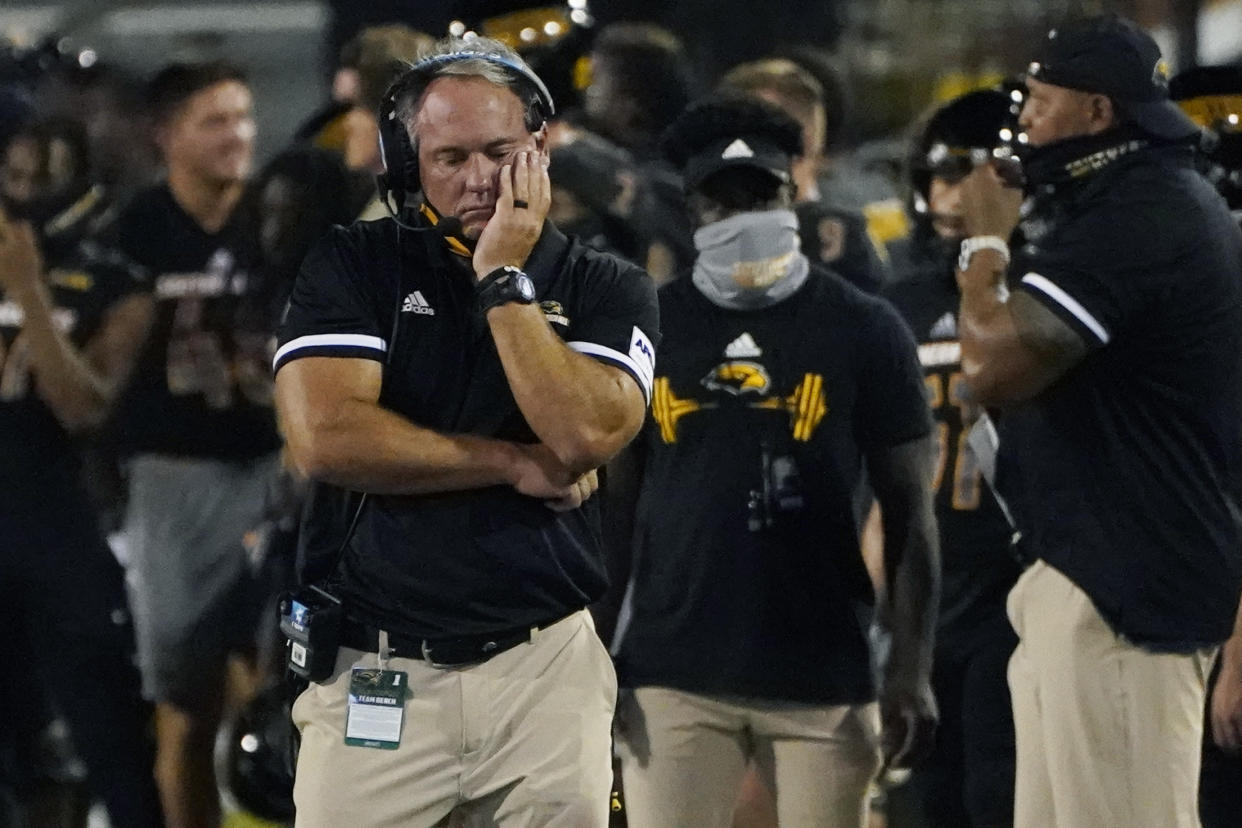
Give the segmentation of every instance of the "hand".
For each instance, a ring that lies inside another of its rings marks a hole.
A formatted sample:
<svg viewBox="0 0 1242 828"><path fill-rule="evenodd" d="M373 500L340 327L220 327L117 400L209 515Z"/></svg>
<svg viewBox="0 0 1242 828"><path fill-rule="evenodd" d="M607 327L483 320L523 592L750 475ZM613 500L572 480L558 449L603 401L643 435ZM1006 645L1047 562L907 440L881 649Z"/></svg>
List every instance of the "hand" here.
<svg viewBox="0 0 1242 828"><path fill-rule="evenodd" d="M994 235L1007 240L1018 223L1023 195L1021 190L1007 185L993 166L986 164L977 166L960 184L960 196L964 228L968 236Z"/></svg>
<svg viewBox="0 0 1242 828"><path fill-rule="evenodd" d="M880 693L880 707L882 730L882 748L884 768L913 767L928 757L934 745L935 730L938 719L937 705L929 683L925 681L918 682L915 686L908 686L905 682L888 681Z"/></svg>
<svg viewBox="0 0 1242 828"><path fill-rule="evenodd" d="M598 489L598 478L596 470L592 470L578 479L570 488L569 494L565 497L544 501L551 510L559 512L568 511L578 508L590 498Z"/></svg>
<svg viewBox="0 0 1242 828"><path fill-rule="evenodd" d="M555 502L574 497L577 490L578 480L572 477L552 451L544 444L513 444L517 451L512 484L515 490L522 494L548 501Z"/></svg>
<svg viewBox="0 0 1242 828"><path fill-rule="evenodd" d="M478 278L482 278L498 268L506 265L523 267L542 231L542 226L551 206L551 186L548 171L548 156L546 151L524 151L516 154L513 163L502 166L499 173L499 191L493 215L488 221L478 240L473 259L473 265Z"/></svg>
<svg viewBox="0 0 1242 828"><path fill-rule="evenodd" d="M1211 692L1210 705L1210 716L1212 735L1216 745L1226 752L1235 754L1242 751L1242 668L1227 657L1223 657L1221 668Z"/></svg>
<svg viewBox="0 0 1242 828"><path fill-rule="evenodd" d="M21 294L37 288L41 283L43 271L43 263L34 233L29 223L11 221L4 211L0 209L0 289L15 298Z"/></svg>

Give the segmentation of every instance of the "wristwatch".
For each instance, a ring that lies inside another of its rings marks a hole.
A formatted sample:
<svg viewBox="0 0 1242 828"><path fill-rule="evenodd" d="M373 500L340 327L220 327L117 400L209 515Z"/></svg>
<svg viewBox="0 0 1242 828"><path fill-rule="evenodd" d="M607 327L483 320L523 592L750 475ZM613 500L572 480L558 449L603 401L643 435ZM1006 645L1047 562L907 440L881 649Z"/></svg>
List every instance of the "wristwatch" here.
<svg viewBox="0 0 1242 828"><path fill-rule="evenodd" d="M493 270L477 282L476 289L480 309L484 312L494 307L512 302L530 305L535 299L536 295L533 282L520 268L508 265Z"/></svg>
<svg viewBox="0 0 1242 828"><path fill-rule="evenodd" d="M972 257L977 252L984 249L990 249L999 253L1003 259L1006 267L1009 263L1011 258L1007 242L998 236L991 235L968 237L961 242L959 250L958 269L965 272L969 267Z"/></svg>

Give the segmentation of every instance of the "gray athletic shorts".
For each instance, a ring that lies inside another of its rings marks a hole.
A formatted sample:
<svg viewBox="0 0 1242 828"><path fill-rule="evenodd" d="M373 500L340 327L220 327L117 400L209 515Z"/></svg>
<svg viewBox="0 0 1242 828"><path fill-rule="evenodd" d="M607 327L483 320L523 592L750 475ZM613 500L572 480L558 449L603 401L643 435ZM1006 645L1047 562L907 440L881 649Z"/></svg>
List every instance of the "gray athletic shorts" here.
<svg viewBox="0 0 1242 828"><path fill-rule="evenodd" d="M144 694L152 700L194 710L213 699L219 691L228 654L253 647L256 628L267 590L254 573L242 539L259 523L274 492L279 470L278 454L240 462L139 454L129 466L129 496L125 530L130 562L128 575Z"/></svg>

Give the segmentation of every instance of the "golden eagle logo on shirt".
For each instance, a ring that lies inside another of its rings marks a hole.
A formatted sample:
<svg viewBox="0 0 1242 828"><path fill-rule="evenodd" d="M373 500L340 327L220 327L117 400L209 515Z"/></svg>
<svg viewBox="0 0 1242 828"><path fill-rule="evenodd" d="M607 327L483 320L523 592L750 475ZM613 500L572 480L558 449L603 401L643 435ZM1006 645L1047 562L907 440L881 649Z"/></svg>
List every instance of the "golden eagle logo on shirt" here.
<svg viewBox="0 0 1242 828"><path fill-rule="evenodd" d="M740 396L745 394L766 395L771 387L771 379L766 370L761 364L751 361L730 361L718 365L701 380L702 385L710 391L722 391L734 396Z"/></svg>
<svg viewBox="0 0 1242 828"><path fill-rule="evenodd" d="M702 385L711 391L745 399L747 408L783 411L788 414L793 440L800 442L809 442L829 411L821 374L807 373L788 395L771 395L772 381L763 365L747 361L731 361L716 366L702 381ZM665 444L677 443L678 425L682 418L719 408L719 402L679 397L673 390L668 376L656 377L652 401L652 412Z"/></svg>

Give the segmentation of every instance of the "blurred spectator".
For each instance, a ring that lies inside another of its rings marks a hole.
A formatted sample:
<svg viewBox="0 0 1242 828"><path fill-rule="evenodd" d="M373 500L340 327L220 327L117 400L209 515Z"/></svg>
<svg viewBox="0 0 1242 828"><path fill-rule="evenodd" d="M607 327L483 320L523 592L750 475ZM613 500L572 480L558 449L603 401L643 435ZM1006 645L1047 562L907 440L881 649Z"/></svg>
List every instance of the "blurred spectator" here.
<svg viewBox="0 0 1242 828"><path fill-rule="evenodd" d="M1022 569L1011 548L1013 529L982 472L981 460L966 437L984 411L964 393L957 314L959 302L954 270L963 233L960 198L961 181L976 165L994 162L993 150L1003 145L1002 130L1017 131L1010 96L1000 91L971 92L941 107L920 126L909 160L917 259L896 276L883 294L899 309L914 332L937 427L938 457L934 479L942 565L942 590L932 679L941 716L934 752L913 771L909 784L889 791L889 828L999 828L1013 823L1014 732L1005 668L1017 641L1005 613L1005 599ZM903 821L897 810L907 801L917 818Z"/></svg>
<svg viewBox="0 0 1242 828"><path fill-rule="evenodd" d="M674 34L651 24L622 23L600 30L590 53L590 81L584 93L582 111L563 113L549 127L554 192L553 219L595 246L612 251L644 266L659 285L693 261L692 230L687 220L679 178L659 156L656 147L660 135L694 93L693 70Z"/></svg>
<svg viewBox="0 0 1242 828"><path fill-rule="evenodd" d="M826 143L826 107L823 87L812 74L786 58L770 58L736 66L724 75L719 85L722 89L755 96L779 108L801 125L804 151L793 163L792 171L802 251L811 260L836 272L861 289L875 293L885 281L884 268L868 235L865 220L860 213L831 205L820 191L818 176L823 165L823 154Z"/></svg>
<svg viewBox="0 0 1242 828"><path fill-rule="evenodd" d="M334 84L334 97L353 106L344 121L345 138L344 149L345 164L351 169L375 174L383 171L379 150L378 109L384 94L394 80L434 42L433 37L400 24L392 24L364 29L343 47L340 64ZM341 98L336 94L346 88L348 92Z"/></svg>
<svg viewBox="0 0 1242 828"><path fill-rule="evenodd" d="M313 148L294 148L277 155L257 176L253 186L258 225L258 239L263 288L261 303L267 319L278 319L288 298L294 278L307 252L333 225L348 225L353 219L353 210L350 202L351 182L341 160L336 154Z"/></svg>
<svg viewBox="0 0 1242 828"><path fill-rule="evenodd" d="M850 98L842 67L822 50L809 46L783 47L782 53L816 78L823 91L825 107L825 124L822 162L819 171L819 188L825 203L846 210L861 212L867 221L868 232L882 258L886 258L886 246L893 241L906 238L910 229L904 207L899 194L898 182L864 162L849 146L850 116Z"/></svg>
<svg viewBox="0 0 1242 828"><path fill-rule="evenodd" d="M36 97L41 112L49 117L81 124L93 182L101 187L113 209L112 219L132 196L152 183L158 173L158 161L154 145L149 139L150 125L143 108L141 83L126 72L110 64L96 63L84 68L76 63L59 63L40 78L36 86ZM109 222L101 220L93 230L97 233Z"/></svg>
<svg viewBox="0 0 1242 828"><path fill-rule="evenodd" d="M166 816L170 826L217 826L219 807L212 755L223 699L228 654L250 649L264 590L254 580L241 540L244 532L259 522L276 473L279 442L275 427L269 364L274 321L252 311L262 284L257 275L256 223L241 201L253 158L255 131L250 93L242 72L223 63L173 64L157 74L149 86L149 104L168 179L135 198L118 222L121 247L152 274L157 316L117 420L118 441L129 454L129 498L126 522L140 659L146 693L157 703L158 778Z"/></svg>
<svg viewBox="0 0 1242 828"><path fill-rule="evenodd" d="M150 323L152 306L143 278L130 264L71 231L75 216L85 216L69 182L89 177L71 164L56 169L61 128L29 123L11 130L0 146L0 339L0 545L0 600L6 631L2 646L6 688L24 688L3 706L3 740L19 752L18 772L35 775L47 767L34 738L48 723L40 687L69 725L72 743L85 762L90 791L105 804L113 826L160 826L162 822L153 776L154 751L146 736L151 710L142 700L133 658L133 638L122 570L102 537L82 481L78 436L102 423L122 387Z"/></svg>
<svg viewBox="0 0 1242 828"><path fill-rule="evenodd" d="M658 142L663 131L682 111L696 93L694 70L681 42L672 32L651 24L635 23L618 23L600 29L591 51L591 79L584 95L583 114L588 128L633 154L640 163L659 159Z"/></svg>
<svg viewBox="0 0 1242 828"><path fill-rule="evenodd" d="M354 217L369 220L388 216L387 210L376 195L375 176L384 171L380 155L377 113L383 96L394 79L435 41L430 36L400 23L391 23L366 28L357 33L341 48L332 86L332 101L298 129L295 141L321 149L339 152L351 174L347 200Z"/></svg>
<svg viewBox="0 0 1242 828"><path fill-rule="evenodd" d="M630 532L610 540L615 551L632 548L634 566L614 648L624 693L618 704L618 738L629 817L633 826L728 826L748 760L758 765L783 825L864 826L868 785L884 760L913 762L928 746L936 718L928 682L937 576L935 531L930 490L929 418L913 341L892 306L811 265L797 248L790 169L802 147L800 126L774 106L742 96L710 98L691 106L666 135L667 152L686 180L698 254L691 274L660 289L662 340L650 418L631 450L609 468L608 512L634 515ZM861 557L853 503L865 467L884 509L887 587L880 614L893 631L893 645L877 695L862 606L876 599Z"/></svg>

